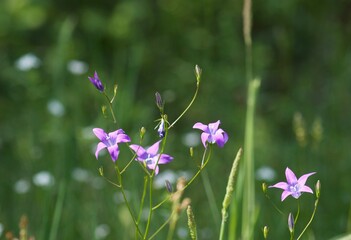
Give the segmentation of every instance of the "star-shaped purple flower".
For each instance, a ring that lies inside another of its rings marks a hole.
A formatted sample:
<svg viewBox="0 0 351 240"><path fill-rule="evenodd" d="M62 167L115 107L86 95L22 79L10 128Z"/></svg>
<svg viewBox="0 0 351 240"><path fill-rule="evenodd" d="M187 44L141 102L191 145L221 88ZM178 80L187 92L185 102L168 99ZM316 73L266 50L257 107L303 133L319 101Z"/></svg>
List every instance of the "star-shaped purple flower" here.
<svg viewBox="0 0 351 240"><path fill-rule="evenodd" d="M98 76L97 72L95 70L94 76L92 77L88 77L92 84L101 92L105 91L104 90L104 87Z"/></svg>
<svg viewBox="0 0 351 240"><path fill-rule="evenodd" d="M123 130L119 129L113 132L111 132L107 134L103 129L99 128L94 128L93 131L97 138L99 138L101 142L98 143L97 148L95 154L96 158L98 158L99 151L105 148L107 148L108 151L111 157L114 162L117 160L119 154L119 150L118 143L129 142L131 141L129 136L125 134Z"/></svg>
<svg viewBox="0 0 351 240"><path fill-rule="evenodd" d="M220 124L220 120L216 121L218 122L211 123L207 125L204 124L199 122L194 125L193 128L202 130L203 132L201 135L201 139L204 146L206 149L206 142L212 144L216 143L219 147L223 147L226 142L228 141L228 137L227 133L220 128L218 128Z"/></svg>
<svg viewBox="0 0 351 240"><path fill-rule="evenodd" d="M169 155L165 154L158 154L159 146L161 140L155 143L146 150L142 147L134 144L130 145L130 147L136 154L137 155L136 160L144 163L147 167L148 168L154 170L155 168L155 174L157 175L159 171L159 169L158 164L167 164L173 160L173 157ZM157 161L159 162L156 166Z"/></svg>
<svg viewBox="0 0 351 240"><path fill-rule="evenodd" d="M317 172L314 172L302 175L299 179L297 179L294 173L287 167L285 173L287 181L288 182L280 182L272 186L269 186L269 188L279 188L284 190L281 196L281 201L283 201L290 195L296 199L297 199L301 196L302 192L304 192L313 193L312 189L304 184L306 183L306 182L308 178L309 177Z"/></svg>

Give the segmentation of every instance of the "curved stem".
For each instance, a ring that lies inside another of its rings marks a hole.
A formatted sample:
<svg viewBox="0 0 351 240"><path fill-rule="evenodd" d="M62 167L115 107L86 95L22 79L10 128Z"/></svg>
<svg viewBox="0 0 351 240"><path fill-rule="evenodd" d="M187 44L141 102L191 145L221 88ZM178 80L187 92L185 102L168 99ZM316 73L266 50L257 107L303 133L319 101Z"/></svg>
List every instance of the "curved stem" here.
<svg viewBox="0 0 351 240"><path fill-rule="evenodd" d="M173 127L178 120L186 113L191 106L195 100L197 96L199 88L199 84L200 85L198 81L197 84L196 90L193 97L191 101L184 111L180 114L178 118L174 121L172 122L174 123L170 124L169 129Z"/></svg>

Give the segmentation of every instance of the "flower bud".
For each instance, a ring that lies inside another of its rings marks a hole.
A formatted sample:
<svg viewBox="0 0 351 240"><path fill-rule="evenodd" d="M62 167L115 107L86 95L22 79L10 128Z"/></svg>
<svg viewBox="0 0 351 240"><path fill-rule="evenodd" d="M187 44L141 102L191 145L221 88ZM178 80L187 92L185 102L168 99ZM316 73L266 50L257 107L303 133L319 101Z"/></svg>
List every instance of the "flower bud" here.
<svg viewBox="0 0 351 240"><path fill-rule="evenodd" d="M262 190L265 195L267 194L267 185L264 181L262 184Z"/></svg>
<svg viewBox="0 0 351 240"><path fill-rule="evenodd" d="M190 147L189 150L190 155L192 158L194 154L193 147Z"/></svg>
<svg viewBox="0 0 351 240"><path fill-rule="evenodd" d="M101 167L98 169L99 171L100 176L104 176L103 167Z"/></svg>
<svg viewBox="0 0 351 240"><path fill-rule="evenodd" d="M140 137L142 140L146 132L146 130L143 126L140 130Z"/></svg>
<svg viewBox="0 0 351 240"><path fill-rule="evenodd" d="M163 138L165 135L165 123L163 118L162 118L159 124L158 130L157 131L159 135L160 138Z"/></svg>
<svg viewBox="0 0 351 240"><path fill-rule="evenodd" d="M155 95L157 108L158 107L162 113L163 110L164 104L164 101L163 101L161 96L160 93L156 92Z"/></svg>
<svg viewBox="0 0 351 240"><path fill-rule="evenodd" d="M198 65L195 65L195 74L198 85L199 83L201 78L202 70Z"/></svg>
<svg viewBox="0 0 351 240"><path fill-rule="evenodd" d="M171 193L173 192L173 189L171 183L167 180L165 180L165 185L168 192Z"/></svg>
<svg viewBox="0 0 351 240"><path fill-rule="evenodd" d="M320 180L318 180L315 187L316 197L319 198L320 196L320 191L321 187Z"/></svg>
<svg viewBox="0 0 351 240"><path fill-rule="evenodd" d="M265 239L267 239L269 230L268 226L264 226L263 231L264 240Z"/></svg>
<svg viewBox="0 0 351 240"><path fill-rule="evenodd" d="M92 77L88 77L88 78L95 87L101 92L105 91L104 90L104 87L98 76L97 72L95 70L94 76Z"/></svg>
<svg viewBox="0 0 351 240"><path fill-rule="evenodd" d="M288 220L288 227L291 234L294 230L294 218L292 213L289 213Z"/></svg>

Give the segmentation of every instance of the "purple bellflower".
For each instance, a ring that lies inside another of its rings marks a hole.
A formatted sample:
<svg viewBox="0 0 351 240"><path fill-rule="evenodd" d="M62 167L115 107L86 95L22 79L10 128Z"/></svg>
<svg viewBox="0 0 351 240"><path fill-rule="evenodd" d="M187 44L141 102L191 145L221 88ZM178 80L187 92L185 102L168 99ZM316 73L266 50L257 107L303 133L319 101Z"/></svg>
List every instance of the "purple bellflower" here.
<svg viewBox="0 0 351 240"><path fill-rule="evenodd" d="M158 132L160 138L163 138L165 135L165 123L163 117L160 121L160 123L159 123L157 132Z"/></svg>
<svg viewBox="0 0 351 240"><path fill-rule="evenodd" d="M88 77L92 84L101 92L105 91L104 90L104 87L98 76L97 72L95 70L94 76L92 77Z"/></svg>
<svg viewBox="0 0 351 240"><path fill-rule="evenodd" d="M156 175L158 174L159 170L158 164L167 164L168 163L172 161L173 159L174 158L169 155L165 154L158 154L159 146L161 140L155 143L146 150L142 147L134 144L130 145L130 147L136 154L137 155L136 160L141 162L145 164L147 168L154 170ZM156 166L157 161L159 162Z"/></svg>
<svg viewBox="0 0 351 240"><path fill-rule="evenodd" d="M287 181L288 182L280 182L274 185L268 187L271 188L279 188L284 190L281 196L281 201L283 201L290 195L296 199L300 197L303 192L313 193L312 189L304 184L306 183L306 182L308 178L312 175L316 173L317 172L314 172L302 175L299 179L297 179L294 173L287 167L285 173Z"/></svg>
<svg viewBox="0 0 351 240"><path fill-rule="evenodd" d="M216 121L218 122L211 123L207 125L203 125L205 124L199 122L194 125L193 128L202 130L203 132L201 135L201 139L204 146L206 149L206 142L212 144L216 143L219 147L223 147L226 142L228 141L228 137L227 133L220 128L218 128L220 124L220 120Z"/></svg>
<svg viewBox="0 0 351 240"><path fill-rule="evenodd" d="M119 129L113 132L111 132L107 134L103 129L99 128L94 128L93 131L96 136L101 142L98 143L97 148L95 154L96 158L98 158L98 155L101 149L107 148L108 151L111 157L114 162L117 160L119 154L119 150L118 143L129 142L131 141L129 136L125 134L123 130Z"/></svg>

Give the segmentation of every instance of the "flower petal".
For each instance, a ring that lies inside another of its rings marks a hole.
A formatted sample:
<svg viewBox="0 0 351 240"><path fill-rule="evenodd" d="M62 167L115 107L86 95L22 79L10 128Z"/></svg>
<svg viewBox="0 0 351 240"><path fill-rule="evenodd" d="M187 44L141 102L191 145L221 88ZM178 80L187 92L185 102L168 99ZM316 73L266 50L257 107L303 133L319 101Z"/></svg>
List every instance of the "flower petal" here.
<svg viewBox="0 0 351 240"><path fill-rule="evenodd" d="M292 194L291 192L287 191L283 191L282 195L281 196L281 201L284 201L288 196Z"/></svg>
<svg viewBox="0 0 351 240"><path fill-rule="evenodd" d="M210 130L211 131L212 129L212 132L218 131L217 130L220 124L220 120L216 121L218 122L210 123L208 126L208 127Z"/></svg>
<svg viewBox="0 0 351 240"><path fill-rule="evenodd" d="M106 140L107 135L105 131L103 129L99 128L94 128L93 131L96 136L99 140L103 142L104 141Z"/></svg>
<svg viewBox="0 0 351 240"><path fill-rule="evenodd" d="M96 159L98 159L98 155L100 150L102 150L102 149L107 147L104 143L100 142L99 144L98 142L97 148L95 153Z"/></svg>
<svg viewBox="0 0 351 240"><path fill-rule="evenodd" d="M159 147L159 143L160 145L161 140L158 141L148 148L146 152L152 156L154 156L158 153Z"/></svg>
<svg viewBox="0 0 351 240"><path fill-rule="evenodd" d="M306 186L302 186L299 190L301 191L299 192L305 192L312 193L313 195L313 191L310 187Z"/></svg>
<svg viewBox="0 0 351 240"><path fill-rule="evenodd" d="M158 162L158 164L166 164L172 161L173 159L173 157L167 154L161 154L161 156ZM157 162L157 157L156 160Z"/></svg>
<svg viewBox="0 0 351 240"><path fill-rule="evenodd" d="M293 184L297 183L297 179L295 174L287 167L285 173L288 185L289 184Z"/></svg>
<svg viewBox="0 0 351 240"><path fill-rule="evenodd" d="M130 142L131 140L129 136L123 133L121 133L117 135L116 143L126 142Z"/></svg>
<svg viewBox="0 0 351 240"><path fill-rule="evenodd" d="M134 144L133 144L129 146L137 155L138 156L138 160L141 161L145 160L147 156L146 150L141 146Z"/></svg>
<svg viewBox="0 0 351 240"><path fill-rule="evenodd" d="M228 135L221 129L218 129L215 134L214 137L215 142L216 142L219 147L223 147L225 143L226 143L228 139Z"/></svg>
<svg viewBox="0 0 351 240"><path fill-rule="evenodd" d="M208 140L210 136L211 135L205 132L204 131L201 135L201 139L204 146L206 149L206 142L208 142Z"/></svg>
<svg viewBox="0 0 351 240"><path fill-rule="evenodd" d="M119 153L119 149L117 144L109 147L108 146L108 150L113 161L115 162L117 160Z"/></svg>
<svg viewBox="0 0 351 240"><path fill-rule="evenodd" d="M308 178L309 177L317 172L313 172L311 173L305 174L301 176L298 180L298 184L302 186L305 185L306 182Z"/></svg>
<svg viewBox="0 0 351 240"><path fill-rule="evenodd" d="M207 130L208 132L208 126L203 124L203 123L198 122L194 124L193 128L198 129L199 129L206 132Z"/></svg>
<svg viewBox="0 0 351 240"><path fill-rule="evenodd" d="M289 186L288 183L284 182L280 182L272 186L269 186L269 188L279 188L285 190L287 190Z"/></svg>

